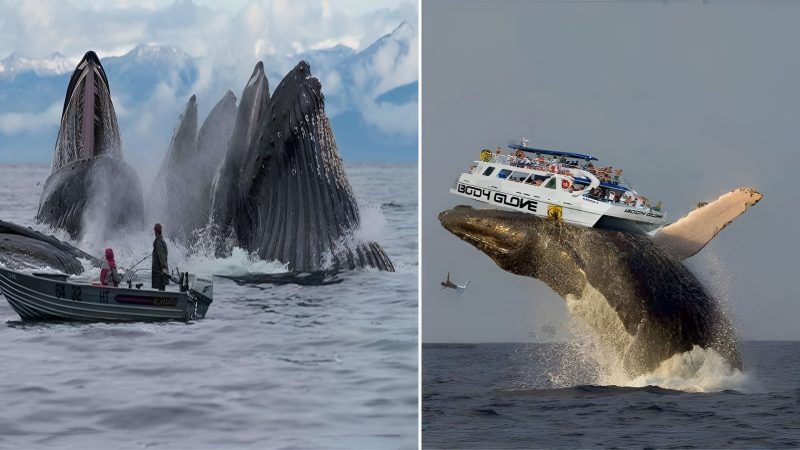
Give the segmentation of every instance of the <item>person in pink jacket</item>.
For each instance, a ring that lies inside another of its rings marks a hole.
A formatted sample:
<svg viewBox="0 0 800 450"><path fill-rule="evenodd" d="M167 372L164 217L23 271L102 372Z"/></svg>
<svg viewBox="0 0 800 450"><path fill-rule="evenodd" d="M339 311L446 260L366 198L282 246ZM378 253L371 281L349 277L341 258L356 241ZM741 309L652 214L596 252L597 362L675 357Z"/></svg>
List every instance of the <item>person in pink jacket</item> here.
<svg viewBox="0 0 800 450"><path fill-rule="evenodd" d="M112 248L105 248L105 259L101 266L100 281L102 285L107 286L112 285L116 288L121 280L116 265Z"/></svg>

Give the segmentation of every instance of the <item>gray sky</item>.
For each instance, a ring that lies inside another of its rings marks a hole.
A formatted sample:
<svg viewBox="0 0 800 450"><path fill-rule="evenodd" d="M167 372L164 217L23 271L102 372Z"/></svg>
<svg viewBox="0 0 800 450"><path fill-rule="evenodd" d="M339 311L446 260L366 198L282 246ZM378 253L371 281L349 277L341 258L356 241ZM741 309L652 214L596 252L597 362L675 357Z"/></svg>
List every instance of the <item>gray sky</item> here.
<svg viewBox="0 0 800 450"><path fill-rule="evenodd" d="M502 272L485 254L443 230L435 216L441 211L470 201L447 192L457 176L469 166L483 147L492 148L526 136L532 146L578 151L596 155L606 164L623 167L627 179L650 199L661 200L672 221L686 214L700 201L709 201L737 186L753 186L765 195L763 200L721 233L709 246L687 263L711 290L724 298L732 312L740 336L746 339L800 339L800 299L797 290L799 244L795 173L800 165L797 130L800 113L800 61L795 48L800 39L800 2L710 1L599 2L425 1L422 5L422 156L423 342L529 341L529 331L542 338L548 329L564 330L567 317L563 300L539 281ZM438 285L449 269L459 284L472 280L470 288L460 296L452 291L440 292Z"/></svg>

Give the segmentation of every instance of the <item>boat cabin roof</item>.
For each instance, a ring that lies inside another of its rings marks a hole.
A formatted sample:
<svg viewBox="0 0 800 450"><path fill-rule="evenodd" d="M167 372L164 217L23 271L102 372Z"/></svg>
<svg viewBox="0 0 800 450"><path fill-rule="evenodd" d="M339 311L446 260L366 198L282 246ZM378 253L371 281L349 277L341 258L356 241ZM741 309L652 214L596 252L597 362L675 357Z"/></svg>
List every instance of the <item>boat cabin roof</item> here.
<svg viewBox="0 0 800 450"><path fill-rule="evenodd" d="M516 144L513 144L508 146L510 148L527 152L542 154L546 155L561 156L589 161L595 161L599 159L590 155L578 153L555 150L538 149L524 146Z"/></svg>
<svg viewBox="0 0 800 450"><path fill-rule="evenodd" d="M632 191L630 190L632 189L627 186L618 183L612 182L601 182L599 186L605 188L624 192L625 191Z"/></svg>

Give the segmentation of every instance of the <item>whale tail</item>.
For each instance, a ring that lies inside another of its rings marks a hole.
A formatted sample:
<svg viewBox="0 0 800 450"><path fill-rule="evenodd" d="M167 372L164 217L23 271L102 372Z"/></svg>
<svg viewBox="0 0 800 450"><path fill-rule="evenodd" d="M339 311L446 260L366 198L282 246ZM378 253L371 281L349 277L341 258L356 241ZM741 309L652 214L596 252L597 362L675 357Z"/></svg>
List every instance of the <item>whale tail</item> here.
<svg viewBox="0 0 800 450"><path fill-rule="evenodd" d="M763 195L752 188L742 187L733 190L721 196L713 202L700 206L679 220L660 229L652 239L655 243L676 259L683 260L693 256L701 250L728 225L752 206L762 199Z"/></svg>

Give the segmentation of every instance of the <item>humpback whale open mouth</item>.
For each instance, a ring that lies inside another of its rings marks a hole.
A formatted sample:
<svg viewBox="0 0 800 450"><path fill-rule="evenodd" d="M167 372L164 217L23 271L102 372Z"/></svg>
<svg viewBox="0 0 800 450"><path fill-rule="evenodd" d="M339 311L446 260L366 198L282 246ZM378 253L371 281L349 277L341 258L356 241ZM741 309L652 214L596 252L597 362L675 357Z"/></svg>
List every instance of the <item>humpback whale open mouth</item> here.
<svg viewBox="0 0 800 450"><path fill-rule="evenodd" d="M221 228L223 235L232 234L239 245L267 260L276 260L288 264L292 271L306 272L374 267L383 270L393 270L392 263L379 244L372 242L354 242L353 233L360 225L359 210L345 171L324 106L324 98L319 80L311 75L309 64L302 60L283 78L270 98L262 63L257 64L243 93L226 158L216 177L212 203L213 224Z"/></svg>
<svg viewBox="0 0 800 450"><path fill-rule="evenodd" d="M93 51L89 51L84 56L71 76L64 102L61 121L53 163L53 172L78 159L86 159L104 154L121 158L121 146L119 129L111 98L108 80L105 72L97 56Z"/></svg>
<svg viewBox="0 0 800 450"><path fill-rule="evenodd" d="M119 129L105 72L96 54L89 50L78 64L69 81L53 158L53 169L45 184L36 219L52 227L65 230L74 238L80 237L88 226L92 226L102 234L133 225L141 226L143 219L143 199L139 179L134 170L123 161Z"/></svg>
<svg viewBox="0 0 800 450"><path fill-rule="evenodd" d="M720 305L679 259L695 253L736 217L761 199L761 194L751 189L737 189L664 229L664 236L653 239L644 235L582 227L511 211L479 210L462 205L438 215L443 227L488 255L501 268L512 273L539 279L564 298L571 314L580 319L593 331L597 340L614 352L630 377L648 373L673 356L699 347L716 351L734 367L741 369L734 330Z"/></svg>

